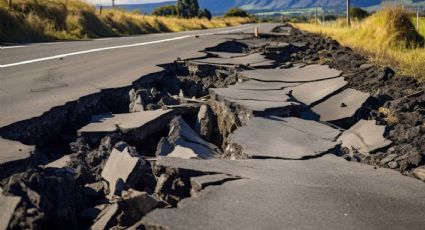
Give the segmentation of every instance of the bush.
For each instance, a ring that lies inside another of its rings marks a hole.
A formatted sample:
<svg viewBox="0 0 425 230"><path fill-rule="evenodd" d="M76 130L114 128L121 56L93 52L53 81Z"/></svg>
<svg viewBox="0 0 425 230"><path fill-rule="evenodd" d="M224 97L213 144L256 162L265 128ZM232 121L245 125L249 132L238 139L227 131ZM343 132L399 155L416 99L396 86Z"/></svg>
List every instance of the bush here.
<svg viewBox="0 0 425 230"><path fill-rule="evenodd" d="M206 9L200 9L198 15L199 18L208 18L206 19L210 20L212 19L212 15L210 11Z"/></svg>
<svg viewBox="0 0 425 230"><path fill-rule="evenodd" d="M230 9L226 12L224 16L227 17L249 17L249 14L245 11L239 8L232 8Z"/></svg>
<svg viewBox="0 0 425 230"><path fill-rule="evenodd" d="M365 18L369 16L370 14L366 11L360 8L355 7L351 7L353 8L350 8L350 13L351 17L356 18L360 20Z"/></svg>
<svg viewBox="0 0 425 230"><path fill-rule="evenodd" d="M177 16L177 10L176 6L172 5L167 5L169 6L162 6L157 8L153 10L152 15L161 16Z"/></svg>

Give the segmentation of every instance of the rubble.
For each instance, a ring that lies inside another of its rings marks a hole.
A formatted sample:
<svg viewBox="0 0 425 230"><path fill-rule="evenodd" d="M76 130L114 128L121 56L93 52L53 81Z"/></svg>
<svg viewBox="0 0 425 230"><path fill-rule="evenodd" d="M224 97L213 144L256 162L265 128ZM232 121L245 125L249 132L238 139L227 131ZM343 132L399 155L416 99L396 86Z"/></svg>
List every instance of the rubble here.
<svg viewBox="0 0 425 230"><path fill-rule="evenodd" d="M120 195L125 186L133 187L137 181L143 167L145 163L142 159L130 150L129 147L125 147L122 149L113 149L105 165L101 175L109 184L109 191L108 198L111 199L115 195Z"/></svg>
<svg viewBox="0 0 425 230"><path fill-rule="evenodd" d="M213 128L214 116L211 110L206 104L202 105L201 106L198 113L197 120L195 126L195 130L203 139L207 140L211 140L212 138L213 132Z"/></svg>
<svg viewBox="0 0 425 230"><path fill-rule="evenodd" d="M172 120L170 127L170 132L168 138L162 138L159 143L156 155L188 159L192 158L207 159L215 157L221 152L217 146L204 140L194 131L192 129L181 117L177 117Z"/></svg>

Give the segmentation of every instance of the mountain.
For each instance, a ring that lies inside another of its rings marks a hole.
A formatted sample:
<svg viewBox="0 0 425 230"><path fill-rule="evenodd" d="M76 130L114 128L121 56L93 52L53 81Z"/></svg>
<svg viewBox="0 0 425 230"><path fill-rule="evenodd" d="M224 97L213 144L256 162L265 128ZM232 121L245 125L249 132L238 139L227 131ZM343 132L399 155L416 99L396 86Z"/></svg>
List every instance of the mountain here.
<svg viewBox="0 0 425 230"><path fill-rule="evenodd" d="M175 5L176 3L176 1L168 1L164 2L155 3L137 4L121 4L117 5L117 7L122 8L129 11L137 10L143 13L145 13L149 14L155 9L162 6L171 5ZM110 5L109 7L106 8L110 8Z"/></svg>
<svg viewBox="0 0 425 230"><path fill-rule="evenodd" d="M344 0L198 0L201 7L209 9L214 15L220 15L227 11L230 8L235 7L239 7L252 12L280 11L294 9L304 9L318 7L324 7L330 9L344 10L346 1ZM137 9L142 12L150 13L156 7L173 4L174 5L177 1L170 1L168 2L150 4L126 5L118 6L130 10ZM375 7L375 8L381 4L381 0L352 0L352 5L359 7L368 8ZM425 6L425 0L402 0L390 1L386 0L386 2L395 2L409 6L416 6L420 5Z"/></svg>

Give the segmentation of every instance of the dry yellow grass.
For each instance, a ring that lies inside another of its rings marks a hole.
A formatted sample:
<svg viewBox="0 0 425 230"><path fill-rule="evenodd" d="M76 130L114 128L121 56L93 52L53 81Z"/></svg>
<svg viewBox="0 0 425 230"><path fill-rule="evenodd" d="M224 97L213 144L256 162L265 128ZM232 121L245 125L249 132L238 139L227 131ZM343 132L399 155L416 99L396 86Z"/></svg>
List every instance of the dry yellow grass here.
<svg viewBox="0 0 425 230"><path fill-rule="evenodd" d="M102 16L95 7L80 0L68 0L66 6L64 0L13 0L13 10L8 9L8 0L0 0L0 21L5 22L0 24L0 42L23 42L57 40L71 40L89 38L132 35L139 34L165 32L174 32L190 30L217 28L242 24L252 22L251 18L214 18L210 21L204 18L183 19L168 17L162 17L142 15L136 12L129 12L117 9L103 10Z"/></svg>
<svg viewBox="0 0 425 230"><path fill-rule="evenodd" d="M425 80L425 73L424 69L425 61L425 48L423 48L423 38L419 37L416 32L412 31L413 24L405 21L405 17L409 18L408 14L399 8L385 8L363 21L359 22L354 22L352 27L343 26L339 23L328 24L324 26L311 24L295 24L295 26L303 30L332 37L343 45L353 48L368 55L373 62L383 65L388 65L396 69L402 74L414 77L421 80Z"/></svg>

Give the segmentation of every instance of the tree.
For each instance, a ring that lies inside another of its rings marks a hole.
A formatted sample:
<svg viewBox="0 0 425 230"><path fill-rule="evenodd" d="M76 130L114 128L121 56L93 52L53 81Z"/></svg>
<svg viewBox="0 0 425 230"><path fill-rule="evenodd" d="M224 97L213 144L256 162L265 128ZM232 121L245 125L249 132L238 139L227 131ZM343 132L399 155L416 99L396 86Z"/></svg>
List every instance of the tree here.
<svg viewBox="0 0 425 230"><path fill-rule="evenodd" d="M199 12L199 7L198 0L189 0L189 18L197 17Z"/></svg>
<svg viewBox="0 0 425 230"><path fill-rule="evenodd" d="M199 5L197 0L178 0L177 3L177 13L178 17L185 18L190 18L197 17L199 12Z"/></svg>
<svg viewBox="0 0 425 230"><path fill-rule="evenodd" d="M227 17L249 17L249 14L245 11L239 8L232 8L230 9L226 12L224 16Z"/></svg>
<svg viewBox="0 0 425 230"><path fill-rule="evenodd" d="M161 16L177 16L177 7L173 5L169 5L167 6L162 6L157 8L153 10L152 15Z"/></svg>
<svg viewBox="0 0 425 230"><path fill-rule="evenodd" d="M363 19L369 16L369 13L366 11L360 8L355 7L351 7L350 10L350 14L352 18Z"/></svg>
<svg viewBox="0 0 425 230"><path fill-rule="evenodd" d="M210 11L206 9L200 9L198 15L199 18L208 18L206 19L210 20L212 19L212 15Z"/></svg>

